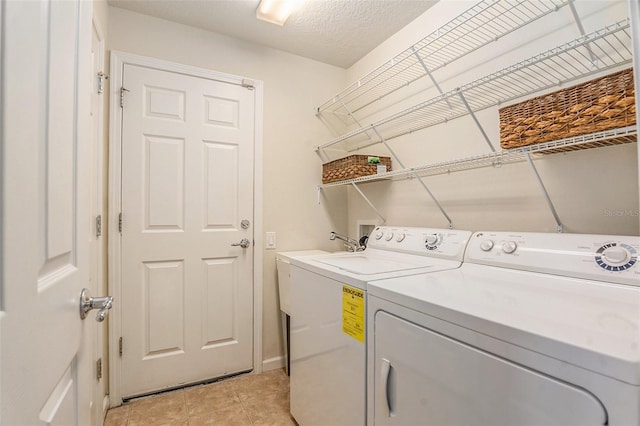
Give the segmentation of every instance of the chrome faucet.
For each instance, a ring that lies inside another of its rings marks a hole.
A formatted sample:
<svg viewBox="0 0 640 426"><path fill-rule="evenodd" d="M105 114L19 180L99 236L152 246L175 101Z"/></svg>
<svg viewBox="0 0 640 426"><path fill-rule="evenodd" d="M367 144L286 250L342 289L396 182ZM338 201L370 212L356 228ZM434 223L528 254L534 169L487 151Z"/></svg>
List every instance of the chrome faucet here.
<svg viewBox="0 0 640 426"><path fill-rule="evenodd" d="M366 248L357 241L347 236L346 237L338 234L335 232L331 232L329 238L329 239L333 241L337 238L345 243L344 245L347 249L347 251L352 252L357 252L362 251Z"/></svg>

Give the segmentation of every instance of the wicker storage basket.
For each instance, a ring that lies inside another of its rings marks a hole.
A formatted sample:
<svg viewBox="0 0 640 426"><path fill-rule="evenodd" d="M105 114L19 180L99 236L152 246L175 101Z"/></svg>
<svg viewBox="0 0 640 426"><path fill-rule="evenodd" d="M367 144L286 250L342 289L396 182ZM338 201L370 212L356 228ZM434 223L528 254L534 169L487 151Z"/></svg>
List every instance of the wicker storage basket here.
<svg viewBox="0 0 640 426"><path fill-rule="evenodd" d="M500 140L502 149L508 149L623 127L635 124L635 106L634 97L635 93L632 69L627 69L613 74L500 109ZM581 148L590 148L588 144Z"/></svg>
<svg viewBox="0 0 640 426"><path fill-rule="evenodd" d="M377 164L367 162L370 156L364 155L352 155L350 156L323 164L322 181L323 184L351 179L359 177L377 174ZM390 157L377 157L380 161L379 165L386 165L386 171L391 171L391 161Z"/></svg>

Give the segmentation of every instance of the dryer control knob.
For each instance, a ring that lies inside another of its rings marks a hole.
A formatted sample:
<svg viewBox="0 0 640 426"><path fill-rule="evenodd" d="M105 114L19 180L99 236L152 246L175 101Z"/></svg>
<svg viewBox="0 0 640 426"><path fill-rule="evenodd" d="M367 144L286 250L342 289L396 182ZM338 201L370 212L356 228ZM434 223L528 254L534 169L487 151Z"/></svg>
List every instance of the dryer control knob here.
<svg viewBox="0 0 640 426"><path fill-rule="evenodd" d="M502 251L505 253L510 254L516 251L517 247L517 246L516 242L512 241L504 241L502 245Z"/></svg>
<svg viewBox="0 0 640 426"><path fill-rule="evenodd" d="M385 239L386 241L390 241L392 240L394 235L393 232L390 232L385 235Z"/></svg>
<svg viewBox="0 0 640 426"><path fill-rule="evenodd" d="M494 247L494 243L493 240L488 239L484 239L480 244L480 246L481 250L485 251L489 251Z"/></svg>
<svg viewBox="0 0 640 426"><path fill-rule="evenodd" d="M383 232L381 231L377 231L375 234L375 238L376 240L380 240L383 236Z"/></svg>
<svg viewBox="0 0 640 426"><path fill-rule="evenodd" d="M398 235L397 233L396 240L398 242L402 242L405 238L405 234L403 233L399 233Z"/></svg>
<svg viewBox="0 0 640 426"><path fill-rule="evenodd" d="M606 261L607 263L614 264L621 264L626 263L629 258L629 253L625 249L621 247L614 246L606 249L602 252L602 256Z"/></svg>

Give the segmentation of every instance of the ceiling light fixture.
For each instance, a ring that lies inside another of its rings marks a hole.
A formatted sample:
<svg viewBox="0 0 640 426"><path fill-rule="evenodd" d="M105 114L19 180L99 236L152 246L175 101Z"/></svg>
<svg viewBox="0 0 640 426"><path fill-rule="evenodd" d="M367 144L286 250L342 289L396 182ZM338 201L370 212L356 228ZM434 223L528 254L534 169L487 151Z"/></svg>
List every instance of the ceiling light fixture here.
<svg viewBox="0 0 640 426"><path fill-rule="evenodd" d="M256 17L261 20L281 26L286 22L293 10L296 3L301 0L261 0L256 12Z"/></svg>

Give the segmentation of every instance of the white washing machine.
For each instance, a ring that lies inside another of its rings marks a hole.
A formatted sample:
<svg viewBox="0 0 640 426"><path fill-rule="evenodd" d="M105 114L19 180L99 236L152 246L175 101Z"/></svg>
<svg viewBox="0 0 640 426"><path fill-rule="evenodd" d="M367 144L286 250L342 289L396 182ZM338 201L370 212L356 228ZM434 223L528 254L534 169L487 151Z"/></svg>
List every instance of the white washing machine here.
<svg viewBox="0 0 640 426"><path fill-rule="evenodd" d="M468 245L463 266L456 270L371 282L368 287L368 352L369 362L368 423L378 425L640 425L640 268L638 264L640 237L490 232L474 233Z"/></svg>
<svg viewBox="0 0 640 426"><path fill-rule="evenodd" d="M328 255L291 259L291 363L290 398L292 415L301 426L315 426L364 425L366 421L366 282L380 279L459 268L470 232L423 228L393 227L374 228L365 251L352 253L336 253Z"/></svg>

